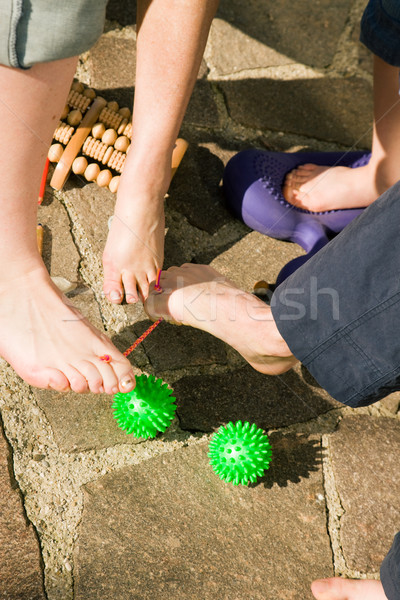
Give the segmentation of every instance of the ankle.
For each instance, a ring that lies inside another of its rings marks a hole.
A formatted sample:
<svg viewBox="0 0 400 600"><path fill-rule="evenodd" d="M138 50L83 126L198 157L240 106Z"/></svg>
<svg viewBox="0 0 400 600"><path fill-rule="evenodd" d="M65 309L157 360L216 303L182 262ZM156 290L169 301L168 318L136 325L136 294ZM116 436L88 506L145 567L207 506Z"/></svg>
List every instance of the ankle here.
<svg viewBox="0 0 400 600"><path fill-rule="evenodd" d="M7 268L3 270L0 266L0 284L8 285L12 282L17 283L18 281L25 282L28 280L37 280L38 277L50 279L50 277L46 268L40 255L36 253L25 258L12 259L7 261Z"/></svg>
<svg viewBox="0 0 400 600"><path fill-rule="evenodd" d="M247 317L246 322L242 328L243 330L247 331L247 341L249 346L254 352L262 358L290 359L294 358L288 346L279 331L272 314L271 308L260 300L254 298L254 296L250 296L251 300L247 302L246 313Z"/></svg>

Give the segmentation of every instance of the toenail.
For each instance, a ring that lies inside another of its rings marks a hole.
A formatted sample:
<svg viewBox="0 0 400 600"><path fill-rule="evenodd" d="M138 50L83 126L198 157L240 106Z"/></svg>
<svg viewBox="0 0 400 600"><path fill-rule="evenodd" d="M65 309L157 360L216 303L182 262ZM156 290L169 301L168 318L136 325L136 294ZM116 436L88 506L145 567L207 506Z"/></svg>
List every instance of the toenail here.
<svg viewBox="0 0 400 600"><path fill-rule="evenodd" d="M132 378L128 376L121 380L120 383L121 387L125 388L129 387L133 384L133 380Z"/></svg>
<svg viewBox="0 0 400 600"><path fill-rule="evenodd" d="M119 392L119 388L116 386L115 385L112 389L112 393L115 394Z"/></svg>
<svg viewBox="0 0 400 600"><path fill-rule="evenodd" d="M121 293L116 290L114 290L110 292L110 299L113 300L119 300L121 297Z"/></svg>
<svg viewBox="0 0 400 600"><path fill-rule="evenodd" d="M99 393L103 394L104 392L104 388L105 387L101 386L99 388Z"/></svg>

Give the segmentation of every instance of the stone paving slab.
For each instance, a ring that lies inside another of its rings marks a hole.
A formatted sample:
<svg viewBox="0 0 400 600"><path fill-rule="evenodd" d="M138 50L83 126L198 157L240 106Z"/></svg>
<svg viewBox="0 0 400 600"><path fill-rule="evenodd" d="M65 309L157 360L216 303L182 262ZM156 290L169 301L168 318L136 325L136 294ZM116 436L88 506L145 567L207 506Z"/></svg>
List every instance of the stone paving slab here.
<svg viewBox="0 0 400 600"><path fill-rule="evenodd" d="M190 139L190 145L174 178L171 185L166 205L185 216L191 225L207 232L213 234L221 227L229 222L232 218L225 206L224 198L219 186L223 175L224 166L234 153L230 150L223 147L218 140L213 141L209 140L205 141Z"/></svg>
<svg viewBox="0 0 400 600"><path fill-rule="evenodd" d="M123 101L123 105L131 107L133 99L133 88L136 75L136 46L135 39L136 35L133 29L125 31L126 37L122 38L109 34L103 35L93 47L89 54L89 58L86 65L90 78L90 84L100 95L107 90L112 91L118 96L112 98L107 95L107 99L112 99L119 102Z"/></svg>
<svg viewBox="0 0 400 600"><path fill-rule="evenodd" d="M75 452L110 447L119 444L135 444L141 441L127 434L118 428L111 409L112 397L106 394L97 395L91 393L83 395L70 392L64 394L46 390L34 389L34 394L39 406L44 412L52 428L57 443L64 452ZM87 290L72 297L71 301L90 321L97 329L104 330L98 306L91 291Z"/></svg>
<svg viewBox="0 0 400 600"><path fill-rule="evenodd" d="M315 383L308 383L299 366L283 375L275 377L264 375L253 370L249 365L229 373L218 375L187 376L174 383L174 389L178 407L177 412L181 427L188 430L209 432L230 421L240 420L254 422L261 428L266 429L287 426L294 423L307 421L342 405L335 401Z"/></svg>
<svg viewBox="0 0 400 600"><path fill-rule="evenodd" d="M331 452L334 475L344 513L341 519L341 543L345 559L349 568L363 572L378 571L381 563L391 545L394 535L399 530L400 516L400 503L398 489L400 441L400 421L388 418L373 418L362 415L344 418L335 432L330 436L329 443Z"/></svg>
<svg viewBox="0 0 400 600"><path fill-rule="evenodd" d="M226 364L227 358L224 343L207 333L186 326L176 326L163 322L141 343L156 373L160 371L174 370L192 366L201 366L219 364ZM134 331L138 337L151 325L151 321L147 320L134 324Z"/></svg>
<svg viewBox="0 0 400 600"><path fill-rule="evenodd" d="M44 202L39 208L38 213L38 221L44 226L43 247L43 259L48 270L52 276L63 277L72 282L76 282L78 278L78 270L80 257L71 235L68 215L65 209L61 204L58 198L54 196L50 197L46 195Z"/></svg>
<svg viewBox="0 0 400 600"><path fill-rule="evenodd" d="M340 0L333 3L329 0L323 0L313 4L311 9L307 0L298 0L294 3L289 0L277 0L269 4L255 0L247 1L245 11L242 0L222 0L211 30L210 41L213 50L212 55L213 65L219 75L229 75L242 70L278 66L294 63L301 63L315 67L325 67L331 63L336 52L339 39L349 14L350 3L346 0Z"/></svg>
<svg viewBox="0 0 400 600"><path fill-rule="evenodd" d="M0 560L0 600L45 600L42 569L39 544L32 526L27 519L24 509L21 495L12 473L12 459L10 451L0 423Z"/></svg>
<svg viewBox="0 0 400 600"><path fill-rule="evenodd" d="M319 446L319 441L310 439L297 441L293 438L286 443L283 438L274 458L275 470L268 473L258 486L250 487L235 487L219 480L208 464L206 443L186 448L113 473L85 486L84 512L79 529L75 560L75 600L88 600L99 598L103 600L187 599L302 600L310 597L309 582L321 573L332 573L332 557L327 533L321 470L316 459L306 475L302 469L296 479L295 475L300 455L306 447ZM282 475L274 476L280 469Z"/></svg>
<svg viewBox="0 0 400 600"><path fill-rule="evenodd" d="M132 0L127 3L126 0L110 0L107 4L107 8L106 15L107 19L118 22L121 26L125 26L132 25L136 22L136 7L137 5L136 0Z"/></svg>
<svg viewBox="0 0 400 600"><path fill-rule="evenodd" d="M219 84L226 98L229 113L232 119L244 126L264 130L283 131L338 143L350 146L356 144L358 148L367 148L370 142L372 115L372 90L370 84L360 77L338 78L322 78L318 77L306 79L278 80L265 78L245 79L230 81L223 81Z"/></svg>
<svg viewBox="0 0 400 600"><path fill-rule="evenodd" d="M291 260L304 254L303 248L294 243L278 241L253 231L249 233L236 243L224 251L220 251L210 264L223 275L234 281L239 288L251 292L256 282L263 279L269 283L274 283L281 269Z"/></svg>

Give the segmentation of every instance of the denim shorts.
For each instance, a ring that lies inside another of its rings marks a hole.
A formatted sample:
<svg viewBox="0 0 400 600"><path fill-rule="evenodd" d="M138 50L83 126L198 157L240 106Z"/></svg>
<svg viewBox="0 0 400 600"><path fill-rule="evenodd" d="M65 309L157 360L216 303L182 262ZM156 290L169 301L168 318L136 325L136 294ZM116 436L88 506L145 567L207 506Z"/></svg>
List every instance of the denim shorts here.
<svg viewBox="0 0 400 600"><path fill-rule="evenodd" d="M361 21L361 31L360 40L373 53L389 64L400 68L400 4L399 0L369 0Z"/></svg>
<svg viewBox="0 0 400 600"><path fill-rule="evenodd" d="M53 61L78 55L87 50L96 42L103 32L107 0L0 0L0 64L11 67L28 68L36 63Z"/></svg>

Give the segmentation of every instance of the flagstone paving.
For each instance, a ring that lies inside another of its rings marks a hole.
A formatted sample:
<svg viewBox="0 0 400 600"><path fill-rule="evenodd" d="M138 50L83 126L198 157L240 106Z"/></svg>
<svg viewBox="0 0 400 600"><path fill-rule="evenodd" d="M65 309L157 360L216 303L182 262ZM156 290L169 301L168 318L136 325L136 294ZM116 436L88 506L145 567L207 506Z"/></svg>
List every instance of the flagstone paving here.
<svg viewBox="0 0 400 600"><path fill-rule="evenodd" d="M159 376L174 389L178 412L169 430L148 441L128 436L115 425L109 396L61 394L29 388L4 362L0 361L0 600L125 600L129 599L224 600L311 600L310 583L314 578L330 576L375 577L400 521L397 467L400 444L399 392L371 407L353 410L335 402L300 365L278 378L257 374L234 350L204 332L162 323L130 357L136 371ZM369 147L372 112L371 57L358 41L359 23L365 0L320 0L309 13L307 0L266 2L222 0L212 28L195 89L180 134L190 146L173 180L166 203L166 240L165 267L191 261L210 264L248 291L259 278L273 283L284 264L304 252L297 245L274 240L250 230L227 211L220 184L225 164L237 151L254 145L274 150L340 150ZM101 295L101 257L115 200L111 193L72 176L60 194L48 189L38 217L44 226L44 258L51 275L71 283L70 300L99 328L104 330L123 351L151 324L141 306L112 306ZM136 49L135 2L109 1L105 33L93 49L81 57L76 76L108 98L128 105L133 99ZM240 419L255 422L269 434L272 448L272 466L256 484L235 487L220 480L209 465L207 453L210 436L222 424Z"/></svg>

